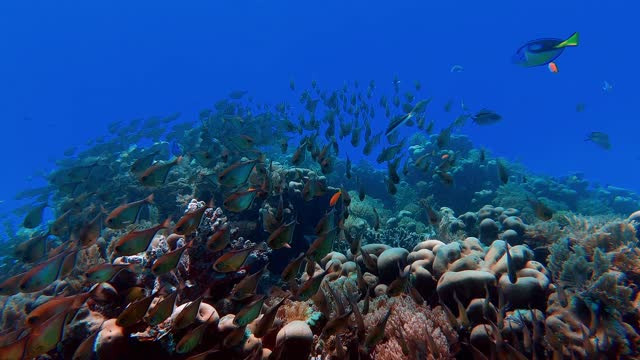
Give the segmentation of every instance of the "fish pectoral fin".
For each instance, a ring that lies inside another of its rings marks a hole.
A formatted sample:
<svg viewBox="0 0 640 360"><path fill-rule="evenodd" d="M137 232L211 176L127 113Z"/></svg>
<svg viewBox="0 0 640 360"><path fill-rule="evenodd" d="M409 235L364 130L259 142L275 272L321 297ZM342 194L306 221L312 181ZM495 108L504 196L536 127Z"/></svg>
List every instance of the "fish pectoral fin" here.
<svg viewBox="0 0 640 360"><path fill-rule="evenodd" d="M562 48L570 46L578 46L579 40L579 33L575 31L569 38L555 46L554 48Z"/></svg>

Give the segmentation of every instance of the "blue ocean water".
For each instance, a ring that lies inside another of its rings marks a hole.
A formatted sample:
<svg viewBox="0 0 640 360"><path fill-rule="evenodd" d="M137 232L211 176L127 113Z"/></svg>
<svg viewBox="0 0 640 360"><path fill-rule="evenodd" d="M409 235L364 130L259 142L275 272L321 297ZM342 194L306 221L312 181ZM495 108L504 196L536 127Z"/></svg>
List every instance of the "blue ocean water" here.
<svg viewBox="0 0 640 360"><path fill-rule="evenodd" d="M639 128L634 101L640 79L632 33L638 6L630 2L568 1L561 2L465 1L324 1L316 4L294 1L250 1L218 2L198 0L185 2L145 1L5 1L0 4L0 79L3 161L0 214L11 210L15 193L43 181L36 175L51 170L68 146L83 146L90 139L107 133L106 125L112 121L182 112L182 120L196 123L198 111L235 89L246 89L258 102L273 103L285 100L298 105L288 86L290 78L305 87L315 78L321 87L337 88L345 81L367 84L372 78L380 89L391 89L394 74L406 85L418 79L423 86L418 96L435 98L428 112L439 130L455 118L441 109L449 99L463 100L472 109L489 107L505 117L501 123L488 127L466 126L464 131L477 144L506 159L518 161L533 171L558 176L580 171L591 181L639 190L640 151L635 147ZM560 72L553 75L545 67L525 69L511 64L511 56L523 42L542 37L565 38L579 30L581 46L567 49L557 61ZM612 149L607 152L584 140L590 131L604 131L611 135ZM613 85L611 92L602 92L603 80ZM465 67L462 73L449 72L455 64ZM575 110L580 102L586 107L582 113ZM414 129L402 128L406 135Z"/></svg>

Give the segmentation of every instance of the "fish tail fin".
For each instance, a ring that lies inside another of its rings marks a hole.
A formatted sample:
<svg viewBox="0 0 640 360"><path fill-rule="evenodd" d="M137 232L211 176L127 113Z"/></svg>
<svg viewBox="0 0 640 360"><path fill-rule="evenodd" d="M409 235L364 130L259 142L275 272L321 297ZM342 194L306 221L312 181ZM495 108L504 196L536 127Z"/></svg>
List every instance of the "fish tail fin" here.
<svg viewBox="0 0 640 360"><path fill-rule="evenodd" d="M569 38L555 46L555 48L562 48L572 46L578 46L579 42L579 33L575 31Z"/></svg>

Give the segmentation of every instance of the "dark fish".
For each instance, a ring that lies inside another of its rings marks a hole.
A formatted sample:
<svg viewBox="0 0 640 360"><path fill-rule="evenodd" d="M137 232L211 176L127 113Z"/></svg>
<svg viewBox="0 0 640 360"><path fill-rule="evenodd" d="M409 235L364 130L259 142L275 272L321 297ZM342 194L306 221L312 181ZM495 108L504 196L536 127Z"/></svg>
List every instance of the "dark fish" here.
<svg viewBox="0 0 640 360"><path fill-rule="evenodd" d="M380 217L376 209L377 208L372 208L374 215L374 223L373 227L375 231L378 231L380 228Z"/></svg>
<svg viewBox="0 0 640 360"><path fill-rule="evenodd" d="M366 195L364 185L361 183L360 182L359 188L359 192L358 197L360 201L364 201Z"/></svg>
<svg viewBox="0 0 640 360"><path fill-rule="evenodd" d="M415 105L411 111L404 115L396 118L389 124L385 132L385 136L387 136L400 126L408 121L418 114L423 112L431 100L431 98L424 100L422 100ZM395 104L395 98L394 101Z"/></svg>
<svg viewBox="0 0 640 360"><path fill-rule="evenodd" d="M496 123L502 120L502 116L489 109L482 109L475 114L471 118L473 122L479 125L487 125Z"/></svg>
<svg viewBox="0 0 640 360"><path fill-rule="evenodd" d="M610 142L609 135L603 132L591 132L591 133L586 136L588 137L584 140L587 141L591 141L600 147L606 150L607 150L611 149L611 144Z"/></svg>
<svg viewBox="0 0 640 360"><path fill-rule="evenodd" d="M518 49L512 59L513 63L526 67L540 66L545 65L553 61L558 57L559 57L566 47L578 46L579 38L577 31L566 40L550 38L544 39L539 39L527 42Z"/></svg>
<svg viewBox="0 0 640 360"><path fill-rule="evenodd" d="M502 184L506 184L509 180L509 176L508 171L506 167L502 161L498 160L496 160L497 169L498 173L498 176Z"/></svg>
<svg viewBox="0 0 640 360"><path fill-rule="evenodd" d="M509 245L505 240L506 254L506 258L508 273L508 277L511 284L515 284L517 281L516 268L510 253Z"/></svg>
<svg viewBox="0 0 640 360"><path fill-rule="evenodd" d="M345 168L346 166L346 175L347 179L351 179L352 175L351 172L351 168L352 164L350 159L348 155L347 156L346 163Z"/></svg>
<svg viewBox="0 0 640 360"><path fill-rule="evenodd" d="M542 202L540 200L534 199L527 199L530 204L534 210L534 212L537 218L541 220L546 221L550 220L553 216L553 210L551 209Z"/></svg>
<svg viewBox="0 0 640 360"><path fill-rule="evenodd" d="M23 223L23 227L30 229L35 228L42 223L43 214L44 210L47 206L47 202L37 206L31 209L25 217Z"/></svg>
<svg viewBox="0 0 640 360"><path fill-rule="evenodd" d="M388 173L389 179L393 184L397 184L400 182L400 178L397 172L397 168L399 164L400 158L397 158L393 161L391 161L387 162L388 168Z"/></svg>

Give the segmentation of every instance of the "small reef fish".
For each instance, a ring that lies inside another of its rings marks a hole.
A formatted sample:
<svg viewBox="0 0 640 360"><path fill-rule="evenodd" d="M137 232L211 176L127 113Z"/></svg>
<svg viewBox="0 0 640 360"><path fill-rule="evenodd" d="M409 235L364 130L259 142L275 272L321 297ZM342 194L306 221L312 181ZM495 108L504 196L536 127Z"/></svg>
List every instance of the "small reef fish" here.
<svg viewBox="0 0 640 360"><path fill-rule="evenodd" d="M167 273L171 271L176 268L181 258L184 251L191 247L193 243L193 240L187 244L178 249L169 252L159 257L153 264L151 268L153 275L159 276Z"/></svg>
<svg viewBox="0 0 640 360"><path fill-rule="evenodd" d="M22 276L21 280L18 287L21 293L30 293L42 290L55 281L58 277L66 256L72 251L68 251L55 256L40 264L32 268Z"/></svg>
<svg viewBox="0 0 640 360"><path fill-rule="evenodd" d="M554 62L549 62L548 64L548 68L550 72L554 73L558 73L559 70L557 66Z"/></svg>
<svg viewBox="0 0 640 360"><path fill-rule="evenodd" d="M533 199L527 198L528 201L532 207L537 218L543 221L547 221L552 219L554 211L538 199Z"/></svg>
<svg viewBox="0 0 640 360"><path fill-rule="evenodd" d="M135 270L135 264L114 264L104 263L95 265L86 271L85 276L88 281L96 283L109 281L119 272L126 269L131 271Z"/></svg>
<svg viewBox="0 0 640 360"><path fill-rule="evenodd" d="M26 263L30 263L43 259L47 251L47 246L48 234L41 234L33 237L17 245L14 250L14 256Z"/></svg>
<svg viewBox="0 0 640 360"><path fill-rule="evenodd" d="M119 206L110 213L105 220L106 226L112 229L121 229L130 224L136 222L143 206L147 204L153 204L154 195L150 194L147 198L137 201Z"/></svg>
<svg viewBox="0 0 640 360"><path fill-rule="evenodd" d="M177 297L179 291L175 291L170 294L166 296L161 300L152 308L148 312L144 319L148 324L153 326L161 323L167 319L172 314Z"/></svg>
<svg viewBox="0 0 640 360"><path fill-rule="evenodd" d="M471 118L473 122L479 125L488 125L496 123L502 120L502 116L491 110L487 109L482 109L475 114Z"/></svg>
<svg viewBox="0 0 640 360"><path fill-rule="evenodd" d="M151 228L139 231L131 231L117 241L114 250L114 257L135 255L146 250L157 232L170 226L170 217L162 223Z"/></svg>
<svg viewBox="0 0 640 360"><path fill-rule="evenodd" d="M507 184L509 180L509 174L507 169L503 162L499 160L496 160L497 170L499 181L500 179L501 184Z"/></svg>
<svg viewBox="0 0 640 360"><path fill-rule="evenodd" d="M92 360L94 355L94 348L97 337L102 329L102 323L95 332L84 340L76 349L73 355L72 360Z"/></svg>
<svg viewBox="0 0 640 360"><path fill-rule="evenodd" d="M0 285L0 295L5 296L9 296L14 295L20 292L19 286L22 280L22 277L27 273L22 273L10 277L4 280Z"/></svg>
<svg viewBox="0 0 640 360"><path fill-rule="evenodd" d="M29 229L33 229L42 223L44 209L48 206L46 202L42 204L37 206L28 212L23 221L23 227Z"/></svg>
<svg viewBox="0 0 640 360"><path fill-rule="evenodd" d="M25 322L28 327L32 328L40 326L44 322L57 314L74 309L79 309L90 296L90 292L65 297L63 296L58 296L40 305L34 309L28 314Z"/></svg>
<svg viewBox="0 0 640 360"><path fill-rule="evenodd" d="M385 136L388 136L390 134L401 125L406 123L418 114L422 113L430 102L431 98L419 101L408 113L404 115L394 119L388 126L385 132Z"/></svg>
<svg viewBox="0 0 640 360"><path fill-rule="evenodd" d="M233 320L234 325L242 327L247 325L256 319L260 314L263 306L267 296L262 295L255 300L250 303L246 305L238 312Z"/></svg>
<svg viewBox="0 0 640 360"><path fill-rule="evenodd" d="M590 141L592 142L601 148L606 150L610 150L611 149L611 145L609 135L603 132L592 132L587 135L587 137L584 141Z"/></svg>
<svg viewBox="0 0 640 360"><path fill-rule="evenodd" d="M215 271L223 273L230 272L234 272L238 270L244 263L248 257L250 253L256 250L265 250L265 243L260 243L244 249L232 251L224 254L215 261L212 267Z"/></svg>
<svg viewBox="0 0 640 360"><path fill-rule="evenodd" d="M64 311L52 317L38 326L33 328L32 330L25 348L25 358L33 358L39 355L44 354L54 349L64 337L64 330L67 319L68 311Z"/></svg>
<svg viewBox="0 0 640 360"><path fill-rule="evenodd" d="M508 272L508 278L511 284L515 284L517 281L516 268L510 253L510 248L509 244L505 241L506 255L506 260Z"/></svg>
<svg viewBox="0 0 640 360"><path fill-rule="evenodd" d="M261 338L265 336L272 327L277 314L278 310L290 296L285 296L279 301L273 305L264 312L262 317L256 323L254 328L252 332L256 338Z"/></svg>
<svg viewBox="0 0 640 360"><path fill-rule="evenodd" d="M250 160L248 161L241 161L233 164L228 167L221 172L218 176L218 183L223 186L232 188L237 187L241 185L246 183L251 173L255 167L259 160Z"/></svg>
<svg viewBox="0 0 640 360"><path fill-rule="evenodd" d="M159 186L165 183L169 173L172 168L177 165L180 164L183 158L182 156L178 156L178 157L171 161L158 163L152 165L143 172L139 177L140 182L147 187L154 187Z"/></svg>
<svg viewBox="0 0 640 360"><path fill-rule="evenodd" d="M238 282L232 289L230 298L235 301L242 301L251 297L254 295L258 284L267 267L266 264L263 268L254 274L248 275Z"/></svg>
<svg viewBox="0 0 640 360"><path fill-rule="evenodd" d="M257 188L250 188L244 191L239 191L234 193L229 196L224 200L223 205L227 210L234 212L241 212L249 208L252 204L257 195L261 190Z"/></svg>
<svg viewBox="0 0 640 360"><path fill-rule="evenodd" d="M129 304L119 315L116 320L116 325L126 328L134 325L142 321L144 316L147 312L155 296L153 294Z"/></svg>
<svg viewBox="0 0 640 360"><path fill-rule="evenodd" d="M176 345L176 352L179 354L183 354L191 352L194 349L200 344L207 329L210 324L208 322L204 322L184 335Z"/></svg>
<svg viewBox="0 0 640 360"><path fill-rule="evenodd" d="M176 316L172 323L173 328L178 329L182 329L187 327L194 323L197 317L199 310L201 304L204 296L201 296L184 306L180 313Z"/></svg>
<svg viewBox="0 0 640 360"><path fill-rule="evenodd" d="M338 201L342 194L342 190L340 189L331 197L329 202L329 206L335 206L337 202Z"/></svg>
<svg viewBox="0 0 640 360"><path fill-rule="evenodd" d="M152 165L155 158L160 152L156 150L149 152L151 153L142 156L135 161L130 168L131 172L138 177L144 173L146 169L147 169Z"/></svg>
<svg viewBox="0 0 640 360"><path fill-rule="evenodd" d="M281 247L290 248L290 244L292 241L296 223L297 223L296 218L290 222L282 225L272 232L266 241L270 248L274 250L280 249Z"/></svg>
<svg viewBox="0 0 640 360"><path fill-rule="evenodd" d="M174 228L173 233L186 236L192 233L197 230L207 209L211 207L212 203L207 206L203 206L184 215L179 219Z"/></svg>
<svg viewBox="0 0 640 360"><path fill-rule="evenodd" d="M229 227L227 223L225 223L214 233L211 235L207 241L206 246L209 251L214 252L222 251L229 244L230 240L230 236Z"/></svg>
<svg viewBox="0 0 640 360"><path fill-rule="evenodd" d="M392 305L384 316L374 327L369 330L365 339L364 348L365 352L369 353L384 337L386 324L393 310L393 306Z"/></svg>
<svg viewBox="0 0 640 360"><path fill-rule="evenodd" d="M539 39L527 42L518 49L512 59L513 63L526 67L542 66L551 62L561 55L565 48L570 47L578 46L579 40L578 31L565 40L551 38Z"/></svg>

